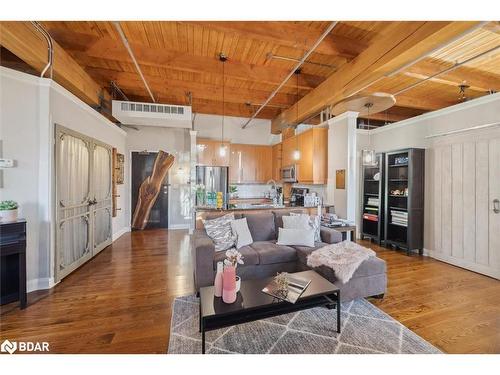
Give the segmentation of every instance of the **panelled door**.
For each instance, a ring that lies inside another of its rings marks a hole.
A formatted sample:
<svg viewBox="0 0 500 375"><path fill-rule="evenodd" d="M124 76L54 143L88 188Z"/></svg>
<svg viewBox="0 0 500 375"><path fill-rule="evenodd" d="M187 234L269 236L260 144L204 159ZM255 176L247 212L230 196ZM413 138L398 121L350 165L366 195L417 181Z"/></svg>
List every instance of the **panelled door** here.
<svg viewBox="0 0 500 375"><path fill-rule="evenodd" d="M58 125L56 125L56 158L55 162L56 178L56 264L55 276L57 281L63 278L111 243L111 148L106 145Z"/></svg>
<svg viewBox="0 0 500 375"><path fill-rule="evenodd" d="M444 137L436 141L432 148L431 169L431 193L433 197L432 212L433 221L432 228L431 255L443 261L500 279L500 131L496 129L491 131L483 131L471 132L466 135Z"/></svg>

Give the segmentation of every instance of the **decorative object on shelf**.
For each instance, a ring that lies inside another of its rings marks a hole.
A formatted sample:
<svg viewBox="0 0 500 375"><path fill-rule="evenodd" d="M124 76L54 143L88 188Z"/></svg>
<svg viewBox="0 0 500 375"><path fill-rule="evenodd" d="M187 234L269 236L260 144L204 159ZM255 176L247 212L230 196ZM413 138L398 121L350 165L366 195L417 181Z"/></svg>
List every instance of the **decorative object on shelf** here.
<svg viewBox="0 0 500 375"><path fill-rule="evenodd" d="M227 148L225 144L224 146L224 131L225 109L225 63L227 60L227 56L222 52L220 52L219 57L219 59L222 63L222 112L221 135L221 144L219 148L219 153L220 157L225 157L227 153Z"/></svg>
<svg viewBox="0 0 500 375"><path fill-rule="evenodd" d="M18 206L17 202L10 200L3 200L5 201L0 201L0 222L4 223L17 221L18 216Z"/></svg>
<svg viewBox="0 0 500 375"><path fill-rule="evenodd" d="M408 156L399 156L401 157L396 157L394 163L396 165L407 165L408 163Z"/></svg>
<svg viewBox="0 0 500 375"><path fill-rule="evenodd" d="M214 293L215 297L220 297L222 296L223 286L223 262L217 262L217 270L214 282Z"/></svg>
<svg viewBox="0 0 500 375"><path fill-rule="evenodd" d="M373 179L375 181L379 181L380 179L380 172L378 172L374 174Z"/></svg>
<svg viewBox="0 0 500 375"><path fill-rule="evenodd" d="M237 293L236 288L236 271L235 266L231 265L225 265L223 273L223 287L222 296L223 302L230 304L235 302Z"/></svg>

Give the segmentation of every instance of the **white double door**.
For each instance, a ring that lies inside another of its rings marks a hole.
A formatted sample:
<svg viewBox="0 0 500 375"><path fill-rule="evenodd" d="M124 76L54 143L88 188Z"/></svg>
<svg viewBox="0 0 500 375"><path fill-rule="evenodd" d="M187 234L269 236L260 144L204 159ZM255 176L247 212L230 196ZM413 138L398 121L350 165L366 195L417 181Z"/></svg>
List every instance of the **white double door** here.
<svg viewBox="0 0 500 375"><path fill-rule="evenodd" d="M433 246L431 255L443 261L500 279L500 130L496 129L488 131L479 131L457 136L449 136L435 142L432 148L431 170L431 191L433 202L431 209L433 238L431 242Z"/></svg>
<svg viewBox="0 0 500 375"><path fill-rule="evenodd" d="M56 153L55 168L56 204L56 268L55 272L56 280L60 280L98 253L112 242L112 150L110 146L56 124Z"/></svg>

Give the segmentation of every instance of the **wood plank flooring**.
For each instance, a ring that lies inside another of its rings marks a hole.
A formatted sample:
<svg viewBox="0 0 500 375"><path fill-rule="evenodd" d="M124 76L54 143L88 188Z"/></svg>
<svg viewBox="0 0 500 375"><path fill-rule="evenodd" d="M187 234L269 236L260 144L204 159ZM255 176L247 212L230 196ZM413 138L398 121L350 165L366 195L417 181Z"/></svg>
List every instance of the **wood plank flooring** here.
<svg viewBox="0 0 500 375"><path fill-rule="evenodd" d="M171 303L175 297L193 292L192 269L189 237L186 231L149 230L142 232L127 233L96 257L65 279L51 291L35 292L29 295L30 306L21 312L15 304L2 306L0 318L0 340L49 341L52 353L166 353L170 329ZM372 302L443 351L451 353L500 353L500 281L470 272L426 257L412 257L363 242L375 250L388 264L389 287L385 299Z"/></svg>

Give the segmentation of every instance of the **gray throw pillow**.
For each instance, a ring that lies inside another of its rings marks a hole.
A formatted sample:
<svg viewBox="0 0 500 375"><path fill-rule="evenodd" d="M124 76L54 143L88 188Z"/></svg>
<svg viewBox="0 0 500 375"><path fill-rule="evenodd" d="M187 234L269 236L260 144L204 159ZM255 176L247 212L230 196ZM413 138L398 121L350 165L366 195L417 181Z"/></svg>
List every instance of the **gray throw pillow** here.
<svg viewBox="0 0 500 375"><path fill-rule="evenodd" d="M236 237L232 234L231 223L234 219L234 214L232 213L214 219L208 220L203 220L204 226L208 236L214 241L215 247L215 251L223 251L235 246Z"/></svg>
<svg viewBox="0 0 500 375"><path fill-rule="evenodd" d="M231 221L231 228L233 233L236 237L236 248L239 249L244 246L252 244L253 242L252 236L249 229L247 222L247 218L240 219Z"/></svg>

